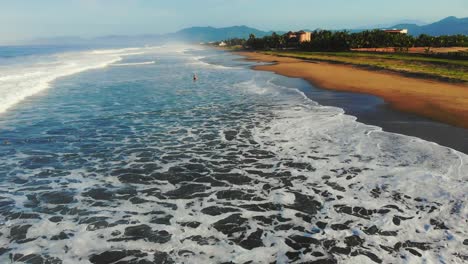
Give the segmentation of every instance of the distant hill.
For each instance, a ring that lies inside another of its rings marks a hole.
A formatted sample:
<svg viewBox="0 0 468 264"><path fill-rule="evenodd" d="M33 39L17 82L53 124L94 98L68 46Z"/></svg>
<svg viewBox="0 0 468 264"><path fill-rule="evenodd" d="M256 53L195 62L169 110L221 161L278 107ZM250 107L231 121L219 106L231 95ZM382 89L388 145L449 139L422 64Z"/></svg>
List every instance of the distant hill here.
<svg viewBox="0 0 468 264"><path fill-rule="evenodd" d="M178 40L195 42L202 42L219 41L234 38L248 38L250 34L254 34L257 37L262 37L267 35L271 35L274 31L264 31L249 27L245 26L233 26L231 27L220 28L208 27L194 27L183 29L175 33L166 35L169 39L174 40ZM277 33L283 33L282 31Z"/></svg>
<svg viewBox="0 0 468 264"><path fill-rule="evenodd" d="M446 35L452 35L459 34L468 35L468 18L458 18L451 16L434 23L429 24L421 26L414 24L399 24L388 28L406 28L409 30L409 34L416 36L423 34L431 35L435 36Z"/></svg>
<svg viewBox="0 0 468 264"><path fill-rule="evenodd" d="M29 42L31 44L62 44L67 45L71 44L88 45L144 45L159 44L169 42L180 41L193 43L219 41L234 38L248 38L250 34L255 34L256 37L261 37L271 35L274 31L264 31L245 26L233 26L231 27L220 28L208 27L194 27L186 28L174 33L165 34L161 35L157 34L139 35L134 36L126 35L113 35L98 37L90 39L86 39L77 37L59 37L35 39ZM281 34L286 32L278 32L276 33Z"/></svg>
<svg viewBox="0 0 468 264"><path fill-rule="evenodd" d="M28 42L28 44L61 44L100 45L147 45L165 43L171 41L181 41L194 43L203 42L220 41L232 38L248 38L250 34L254 34L258 37L262 37L267 35L271 35L274 31L265 31L245 26L233 26L231 27L218 28L212 27L192 27L184 29L174 33L160 35L155 34L131 36L125 35L115 35L99 37L91 39L86 39L75 37L61 37L37 39ZM468 18L458 18L451 16L434 23L424 25L420 25L407 23L395 25L390 27L386 27L387 29L396 28L407 28L412 36L417 36L421 34L426 34L435 36L461 34L468 35ZM350 32L359 32L365 29L351 29ZM284 31L275 31L279 34L284 34ZM415 20L406 20L413 22Z"/></svg>
<svg viewBox="0 0 468 264"><path fill-rule="evenodd" d="M202 42L217 41L233 38L248 38L251 33L255 34L258 37L262 37L267 35L271 35L274 31L263 31L253 28L245 26L234 26L232 27L221 28L207 27L193 27L181 30L175 33L166 35L166 37L177 40ZM451 16L434 23L423 25L405 23L387 27L387 29L396 28L407 28L410 35L417 36L421 34L434 35L432 36L461 34L468 35L468 18L458 18ZM354 29L350 32L358 32L364 29ZM279 34L283 34L286 32L280 31L275 31ZM409 22L417 22L414 20L405 20Z"/></svg>

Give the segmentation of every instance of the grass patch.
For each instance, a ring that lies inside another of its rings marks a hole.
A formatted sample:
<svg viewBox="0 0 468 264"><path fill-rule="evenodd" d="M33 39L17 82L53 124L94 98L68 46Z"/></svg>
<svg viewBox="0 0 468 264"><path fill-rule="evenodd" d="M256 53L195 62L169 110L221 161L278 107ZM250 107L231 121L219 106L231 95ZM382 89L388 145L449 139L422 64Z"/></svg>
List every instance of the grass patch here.
<svg viewBox="0 0 468 264"><path fill-rule="evenodd" d="M315 52L293 51L267 51L265 54L309 60L313 60L339 63L355 65L387 70L403 73L413 74L426 77L432 77L451 81L468 82L468 60L462 60L430 57L419 54L386 54L363 52Z"/></svg>

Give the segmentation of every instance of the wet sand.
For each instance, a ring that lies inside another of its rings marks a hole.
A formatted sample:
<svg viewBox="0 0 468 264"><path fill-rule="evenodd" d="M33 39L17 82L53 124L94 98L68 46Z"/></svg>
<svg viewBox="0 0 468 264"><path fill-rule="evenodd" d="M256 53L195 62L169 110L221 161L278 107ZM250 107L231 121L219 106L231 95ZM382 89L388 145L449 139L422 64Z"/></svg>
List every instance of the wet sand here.
<svg viewBox="0 0 468 264"><path fill-rule="evenodd" d="M455 91L451 90L449 94L453 97L457 97L454 93L463 89L460 93L458 100L465 103L463 111L451 119L461 118L467 124L468 115L467 111L468 107L467 99L468 87L464 86L406 77L391 73L367 71L347 66L332 64L303 62L295 59L274 57L260 54L243 52L238 54L247 57L251 60L266 62L280 62L279 64L254 66L258 70L272 71L279 74L301 79L289 79L288 83L282 83L282 85L298 88L315 101L323 105L336 106L344 109L346 113L357 117L360 122L381 127L386 131L413 136L449 147L468 154L468 131L467 126L463 127L453 125L445 119L440 121L432 116L427 117L416 110L425 103L428 108L432 105L426 101L415 103L415 107L406 110L401 107L411 104L411 100L430 100L429 95L423 93L430 88L441 87L455 87ZM380 92L386 87L394 87L392 91L396 90L396 95L391 95L382 96L378 94L373 95L372 84L378 86L374 89ZM301 66L305 68L296 72L289 72L285 75L281 64L288 66L292 64L294 69ZM404 97L406 86L398 87L404 79L409 81L411 86L409 90L410 98L406 99ZM417 98L417 86L422 90L421 99ZM309 69L310 76L297 76ZM345 69L352 71L344 76L340 74ZM351 75L359 71L358 81ZM334 79L328 82L319 79L329 77ZM388 82L380 86L374 82ZM378 76L387 76L382 80L378 80ZM371 80L365 79L366 74L371 76ZM361 83L364 88L359 88L357 81ZM435 103L440 103L439 100L434 99ZM349 83L350 78L355 83ZM324 65L326 69L319 69ZM464 110L466 114L462 117ZM427 83L429 87L424 87Z"/></svg>
<svg viewBox="0 0 468 264"><path fill-rule="evenodd" d="M468 129L468 85L448 83L426 79L406 77L395 73L380 71L367 70L347 65L343 65L320 62L314 62L291 58L273 56L252 52L240 52L236 53L246 57L250 60L275 63L271 65L262 65L254 67L254 69L274 72L289 77L302 78L321 88L375 95L381 97L393 108L404 112L416 114L424 117Z"/></svg>

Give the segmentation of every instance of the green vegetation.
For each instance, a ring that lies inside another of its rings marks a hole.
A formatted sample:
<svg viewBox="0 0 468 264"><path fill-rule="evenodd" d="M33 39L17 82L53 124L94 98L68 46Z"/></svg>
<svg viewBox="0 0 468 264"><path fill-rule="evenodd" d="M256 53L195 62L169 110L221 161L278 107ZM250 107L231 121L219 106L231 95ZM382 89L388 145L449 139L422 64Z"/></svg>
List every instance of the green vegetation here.
<svg viewBox="0 0 468 264"><path fill-rule="evenodd" d="M227 45L228 47L233 46L244 46L246 45L246 41L245 39L237 38L233 38L224 41ZM219 43L220 42L215 42L215 45L218 45Z"/></svg>
<svg viewBox="0 0 468 264"><path fill-rule="evenodd" d="M468 82L468 52L458 52L432 53L433 48L448 47L468 47L468 36L464 35L440 36L436 37L423 34L417 37L405 34L392 34L379 30L365 31L357 33L351 33L344 31L329 31L323 30L312 32L312 41L300 43L296 40L288 39L287 35L279 35L274 33L270 36L258 38L252 33L247 40L241 39L232 39L225 41L228 47L241 47L245 49L261 51L267 54L310 60L340 63L393 71L420 76L433 77L444 80ZM362 48L371 49L376 48L387 48L391 47L395 53L359 52L350 50ZM424 51L419 54L411 54L407 52L413 47L424 47Z"/></svg>
<svg viewBox="0 0 468 264"><path fill-rule="evenodd" d="M389 70L398 72L407 73L423 76L431 76L447 80L468 82L468 60L459 60L443 58L437 58L419 54L388 54L364 52L319 52L297 51L263 51L265 54L309 60L348 64L379 69Z"/></svg>
<svg viewBox="0 0 468 264"><path fill-rule="evenodd" d="M376 48L393 47L398 52L405 52L411 47L468 47L468 36L464 35L438 36L421 35L417 37L405 34L390 34L380 30L365 31L357 33L350 33L346 31L332 31L322 30L312 32L312 40L309 42L300 43L288 40L286 35L279 35L274 33L270 36L258 38L251 34L248 40L245 41L243 45L255 50L291 48L296 48L309 51L345 51L357 48ZM239 44L243 42L237 40Z"/></svg>

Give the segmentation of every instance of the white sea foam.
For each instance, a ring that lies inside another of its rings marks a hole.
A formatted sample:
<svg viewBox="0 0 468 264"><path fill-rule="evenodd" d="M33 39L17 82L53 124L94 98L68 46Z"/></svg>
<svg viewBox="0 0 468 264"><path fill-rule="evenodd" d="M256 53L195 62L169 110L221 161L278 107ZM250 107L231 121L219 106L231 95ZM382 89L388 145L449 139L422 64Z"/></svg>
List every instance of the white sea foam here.
<svg viewBox="0 0 468 264"><path fill-rule="evenodd" d="M256 141L261 143L262 148L277 154L279 158L292 160L309 164L315 164L316 170L313 174L307 175L311 184L316 184L318 175L330 175L340 163L344 171L361 167L365 164L367 171L362 173L358 182L337 182L350 184L344 198L337 202L325 203L322 212L326 219L333 219L337 221L355 220L354 216L347 218L335 212L334 206L346 204L352 207L379 208L395 201L381 197L377 199L369 195L374 188L381 188L390 193L401 193L429 201L435 201L440 204L440 213L432 215L445 223L457 235L432 229L423 232L417 231L428 225L429 219L419 217L405 223L399 228L401 233L395 241L427 241L429 236L441 249L437 252L424 252L423 258L430 263L437 263L439 259L449 259L458 252L463 251L462 243L466 233L466 224L463 224L468 214L468 208L465 204L467 197L466 191L468 179L468 156L452 149L414 137L385 132L381 128L367 125L357 122L355 117L344 114L342 109L311 104L309 99L304 96L303 103L293 103L289 106L272 109L276 117L255 129L253 134ZM374 217L373 221L381 229L395 229L391 219ZM327 230L326 239L343 239L343 232ZM416 207L409 198L405 206L410 209L408 215L418 215ZM391 263L399 260L389 255L380 254L385 263ZM340 259L344 263L354 263L362 261L361 257ZM409 254L404 254L410 263L420 260ZM250 85L254 93L258 93L259 86L254 82ZM316 160L316 155L328 157L326 161ZM306 193L310 188L305 185L300 192ZM260 85L263 89L262 94L270 87ZM372 240L372 236L367 236L361 233L362 237ZM444 248L445 242L451 245ZM323 236L316 236L319 240Z"/></svg>
<svg viewBox="0 0 468 264"><path fill-rule="evenodd" d="M207 68L223 70L228 70L241 69L237 67L230 67L218 64L214 64L204 61L204 59L208 58L205 56L194 56L190 55L190 61L188 64L202 67Z"/></svg>
<svg viewBox="0 0 468 264"><path fill-rule="evenodd" d="M158 110L159 103L173 97L165 97L176 79L158 79L154 82L164 87L147 91L158 100L139 111L115 115L115 122L102 126L99 116L78 123L76 129L94 135L67 142L66 147L53 152L17 150L0 161L0 166L12 171L9 181L0 182L0 202L10 207L0 218L0 243L12 250L0 257L0 262L9 262L9 254L40 254L61 259L65 263L89 263L89 257L106 251L135 250L146 260L153 261L159 251L168 253L175 263L216 263L229 262L280 263L316 261L330 256L338 263L373 263L368 256L375 256L383 263L456 263L460 259L456 254L465 252L466 220L468 213L466 190L468 157L462 153L416 138L384 132L380 128L361 124L338 108L320 106L296 90L276 85L273 74L249 71L213 71L207 65L200 74L221 74L204 86L192 89L183 82L177 92L177 109ZM143 224L154 230L164 230L173 236L165 243L152 243L145 234L130 235L127 230ZM70 122L60 129L44 127L45 133L58 139L76 136L66 130L74 128ZM51 204L46 198L48 193L58 193L74 199L64 204ZM406 246L395 246L408 241L419 243L426 250L414 249L422 258L409 252ZM31 224L24 237L9 237L12 228ZM345 249L351 237L362 244L351 246L350 254L328 253L338 248ZM171 76L171 67L160 67L161 76ZM81 106L74 103L68 111L78 113ZM69 235L63 240L52 239L62 232ZM438 228L432 220L441 221L447 229ZM142 76L153 76L153 72L141 71ZM184 55L181 63L193 62ZM52 222L52 216L64 217L56 222ZM27 213L33 213L39 217L28 218ZM107 89L110 96L118 89ZM196 222L196 228L184 224ZM241 239L255 244L241 244ZM396 224L394 218L405 218ZM29 166L40 162L42 167ZM318 221L326 224L319 229ZM365 232L375 227L376 232ZM232 101L217 100L226 97ZM215 208L235 210L222 211Z"/></svg>
<svg viewBox="0 0 468 264"><path fill-rule="evenodd" d="M127 63L116 63L110 65L112 66L129 66L146 65L151 65L156 63L156 61L146 61L148 62L143 62Z"/></svg>
<svg viewBox="0 0 468 264"><path fill-rule="evenodd" d="M51 82L58 78L93 69L102 68L122 60L124 56L136 55L141 54L154 48L128 48L124 49L100 50L77 52L70 52L38 57L36 62L25 64L21 63L12 65L6 65L0 66L0 113L5 111L9 108L28 97L33 95L50 87Z"/></svg>

